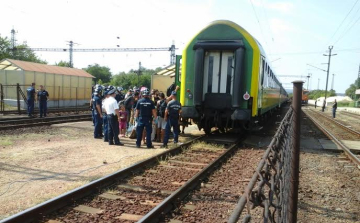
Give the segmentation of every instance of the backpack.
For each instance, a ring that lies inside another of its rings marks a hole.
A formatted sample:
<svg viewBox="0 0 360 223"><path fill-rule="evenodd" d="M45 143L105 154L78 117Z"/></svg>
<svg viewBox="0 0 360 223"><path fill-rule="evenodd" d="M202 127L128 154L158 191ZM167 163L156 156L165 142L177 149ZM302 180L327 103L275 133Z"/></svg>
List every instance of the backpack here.
<svg viewBox="0 0 360 223"><path fill-rule="evenodd" d="M161 100L160 100L158 112L159 112L159 116L163 118L164 118L165 114L165 109L166 111L167 104L165 99Z"/></svg>

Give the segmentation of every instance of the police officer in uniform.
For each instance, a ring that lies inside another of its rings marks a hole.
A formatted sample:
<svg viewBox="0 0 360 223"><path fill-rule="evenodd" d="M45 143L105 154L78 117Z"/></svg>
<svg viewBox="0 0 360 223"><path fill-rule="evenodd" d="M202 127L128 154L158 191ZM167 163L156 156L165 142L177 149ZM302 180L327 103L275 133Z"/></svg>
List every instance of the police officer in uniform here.
<svg viewBox="0 0 360 223"><path fill-rule="evenodd" d="M27 88L27 100L28 110L27 108L28 116L31 117L32 117L33 111L34 111L34 107L35 93L36 95L35 88L35 83L32 83L30 87Z"/></svg>
<svg viewBox="0 0 360 223"><path fill-rule="evenodd" d="M142 136L144 128L146 128L146 135L147 133L146 140L147 148L154 148L151 141L152 125L153 117L155 121L157 116L155 107L154 103L151 99L150 101L149 95L150 93L148 89L146 89L142 91L143 98L138 101L136 107L135 118L137 119L136 136L137 134L136 148L140 148Z"/></svg>
<svg viewBox="0 0 360 223"><path fill-rule="evenodd" d="M37 93L38 100L39 104L40 118L44 117L42 116L46 117L47 105L47 101L49 96L48 92L44 89L43 85L40 85L40 89Z"/></svg>
<svg viewBox="0 0 360 223"><path fill-rule="evenodd" d="M102 101L101 94L102 88L103 87L99 86L95 89L95 92L92 103L94 112L94 119L95 123L94 126L94 138L99 139L103 138L102 137Z"/></svg>
<svg viewBox="0 0 360 223"><path fill-rule="evenodd" d="M172 91L171 96L172 99L167 105L165 112L164 120L167 122L165 131L165 135L163 144L160 148L167 148L167 144L169 140L169 136L171 131L171 127L173 127L174 143L175 144L179 143L178 142L179 130L179 119L181 108L181 104L176 99L176 91Z"/></svg>
<svg viewBox="0 0 360 223"><path fill-rule="evenodd" d="M108 123L106 111L104 106L106 101L110 96L108 95L109 89L105 89L104 94L104 98L102 102L102 110L103 124L103 128L104 142L109 142L108 127Z"/></svg>
<svg viewBox="0 0 360 223"><path fill-rule="evenodd" d="M109 145L116 145L120 146L124 145L124 144L120 142L118 135L119 135L119 124L118 120L120 120L119 107L117 102L115 99L115 93L116 89L111 89L108 93L109 96L104 103L104 108L106 112L108 121L108 135Z"/></svg>

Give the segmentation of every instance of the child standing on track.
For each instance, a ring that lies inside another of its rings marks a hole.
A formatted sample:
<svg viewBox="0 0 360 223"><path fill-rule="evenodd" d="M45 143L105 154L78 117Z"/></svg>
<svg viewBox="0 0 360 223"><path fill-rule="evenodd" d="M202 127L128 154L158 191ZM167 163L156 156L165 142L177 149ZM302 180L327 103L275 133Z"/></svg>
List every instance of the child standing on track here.
<svg viewBox="0 0 360 223"><path fill-rule="evenodd" d="M119 113L120 114L119 127L120 131L120 135L121 137L125 137L126 130L127 126L127 115L128 115L124 105L121 105Z"/></svg>

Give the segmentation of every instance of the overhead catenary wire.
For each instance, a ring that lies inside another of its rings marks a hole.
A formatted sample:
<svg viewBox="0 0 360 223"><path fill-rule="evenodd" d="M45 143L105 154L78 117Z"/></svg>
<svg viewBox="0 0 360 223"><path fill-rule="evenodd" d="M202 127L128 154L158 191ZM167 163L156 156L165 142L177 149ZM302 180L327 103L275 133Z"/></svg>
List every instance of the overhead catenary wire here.
<svg viewBox="0 0 360 223"><path fill-rule="evenodd" d="M271 54L271 49L267 46L269 46L265 37L260 21L257 14L253 3L252 0L249 0L252 6L252 8L254 12L257 22L258 22L261 33L266 45L269 49L269 50Z"/></svg>
<svg viewBox="0 0 360 223"><path fill-rule="evenodd" d="M330 40L334 37L339 30L340 28L343 24L352 11L354 9L356 5L359 1L360 0L356 0L356 1L353 5L349 11L346 15L345 17L340 24L333 34L329 39Z"/></svg>
<svg viewBox="0 0 360 223"><path fill-rule="evenodd" d="M360 21L360 15L355 22L342 34L344 35L342 35L335 41L333 45L334 45L340 41L354 26L356 24Z"/></svg>

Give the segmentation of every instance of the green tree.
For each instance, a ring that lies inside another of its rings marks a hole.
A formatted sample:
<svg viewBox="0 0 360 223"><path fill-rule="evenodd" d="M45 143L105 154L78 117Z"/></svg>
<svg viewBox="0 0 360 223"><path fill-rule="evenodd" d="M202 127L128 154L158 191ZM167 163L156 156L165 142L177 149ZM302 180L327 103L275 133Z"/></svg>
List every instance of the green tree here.
<svg viewBox="0 0 360 223"><path fill-rule="evenodd" d="M101 66L97 63L93 65L88 65L88 67L83 69L95 77L94 82L97 83L101 79L103 83L108 83L110 82L112 77L112 72L111 74L110 68L109 68L105 66Z"/></svg>
<svg viewBox="0 0 360 223"><path fill-rule="evenodd" d="M325 95L325 90L314 90L310 92L309 95L309 99L316 99L320 97L324 97ZM329 90L331 91L327 91L327 97L336 96L336 91L334 90Z"/></svg>
<svg viewBox="0 0 360 223"><path fill-rule="evenodd" d="M345 92L346 95L353 99L356 99L356 97L355 93L356 89L360 89L360 78L357 78L354 83L349 86L349 87Z"/></svg>
<svg viewBox="0 0 360 223"><path fill-rule="evenodd" d="M140 70L140 75L138 75L138 70L131 69L129 72L121 72L118 74L113 76L112 80L111 81L111 85L124 87L122 88L127 89L134 87L135 86L140 87L144 86L148 88L152 87L151 86L151 75L161 70L163 68L156 68L155 70L151 69L147 69L142 67Z"/></svg>
<svg viewBox="0 0 360 223"><path fill-rule="evenodd" d="M33 51L29 49L28 45L25 43L22 44L17 46L13 49L11 49L11 44L10 40L6 37L4 37L4 38L0 36L0 60L6 59L13 59L25 61L47 64L47 62L37 57Z"/></svg>
<svg viewBox="0 0 360 223"><path fill-rule="evenodd" d="M60 61L56 63L55 62L55 66L68 67L70 67L70 63L66 61L61 61L63 60Z"/></svg>

